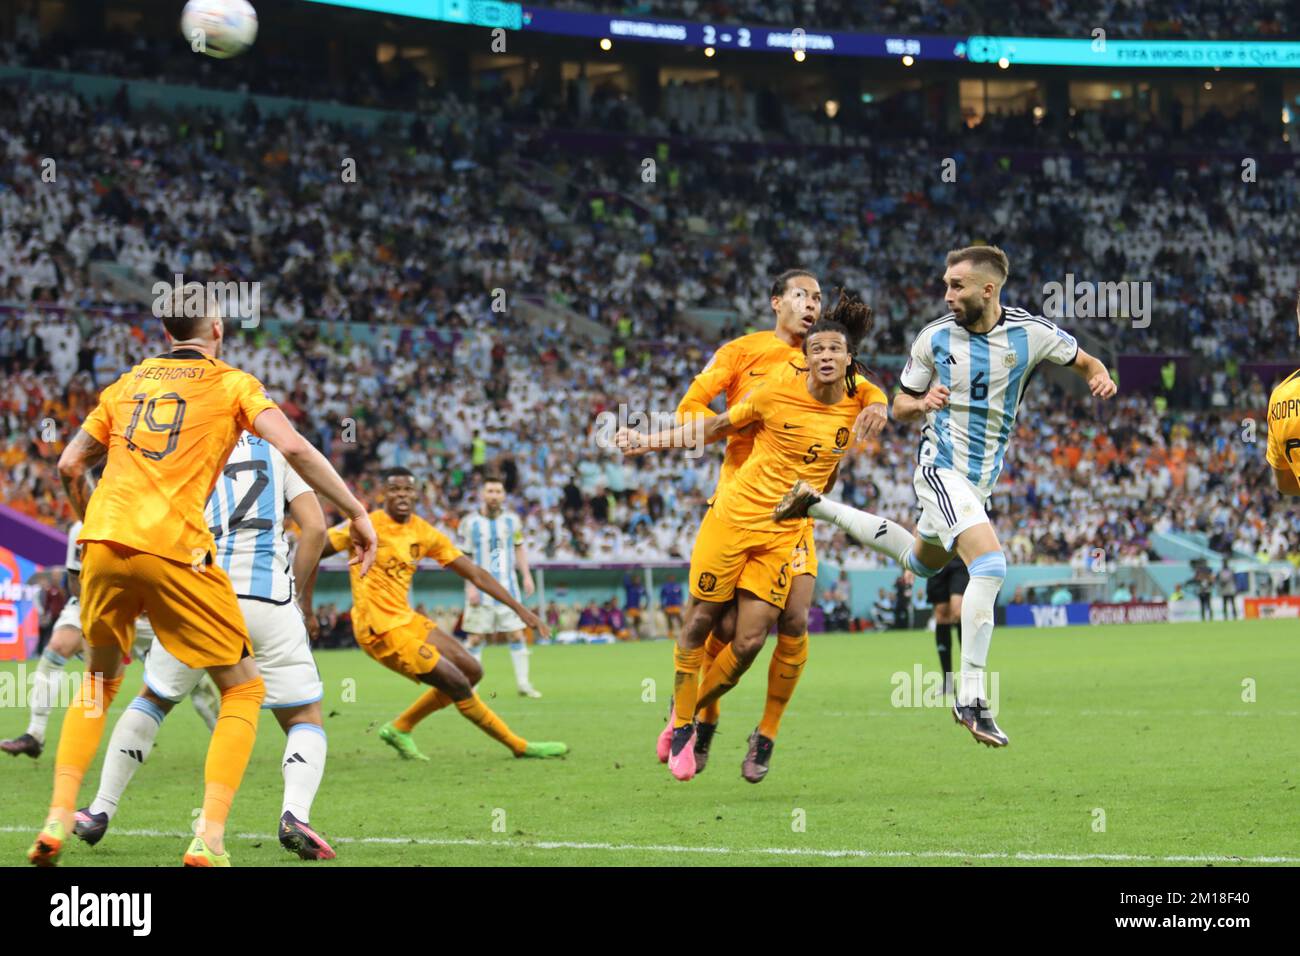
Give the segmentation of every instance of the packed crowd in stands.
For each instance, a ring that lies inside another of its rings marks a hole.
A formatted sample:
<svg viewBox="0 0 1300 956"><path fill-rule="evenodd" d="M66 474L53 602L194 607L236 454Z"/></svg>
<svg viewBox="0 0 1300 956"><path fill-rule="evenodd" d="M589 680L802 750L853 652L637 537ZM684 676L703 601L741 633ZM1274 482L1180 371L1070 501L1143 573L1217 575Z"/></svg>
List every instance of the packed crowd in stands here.
<svg viewBox="0 0 1300 956"><path fill-rule="evenodd" d="M113 285L107 266L149 284L174 277L261 282L263 314L258 328L233 330L223 357L258 376L298 425L373 502L380 468L404 464L423 478L422 514L452 532L487 470L501 471L539 559L685 558L716 476L717 457L654 456L627 463L598 441L602 412L670 410L721 339L770 324L769 277L794 262L860 292L877 313L864 356L901 354L920 324L941 314L941 253L976 238L1002 243L1014 263L1004 300L1037 307L1046 280L1149 278L1157 291L1150 327L1136 331L1128 318L1062 320L1097 352L1187 350L1215 363L1294 352L1295 266L1276 261L1278 249L1296 248L1300 186L1290 172L1243 187L1237 155L1184 165L1048 152L1026 164L989 149L990 127L973 130L955 183L943 182L925 142L830 153L814 162L700 141L665 146L656 183L644 182L632 147L576 151L548 132L503 123L503 113L447 97L394 140L288 117L131 115L119 104L92 108L68 93L0 88L0 408L0 500L56 526L71 520L53 465L62 443L115 374L164 347L157 322ZM1060 561L1101 546L1119 562L1149 560L1154 532L1198 531L1242 552L1300 561L1300 519L1261 490L1262 448L1241 438L1242 415L1262 421L1268 383L1217 372L1200 407L1153 409L1149 398L1125 397L1100 409L1034 382L994 505L1012 561ZM916 429L896 425L843 468L837 496L911 525ZM823 526L818 537L827 562L876 567L882 562ZM709 337L679 319L690 308L725 308L741 318ZM549 307L538 327L495 307L499 288L509 304L531 296ZM1218 147L1239 146L1241 129L1222 123ZM357 159L358 182L339 177L340 155ZM608 343L576 331L581 319L609 331ZM44 156L57 157L54 180L42 178Z"/></svg>
<svg viewBox="0 0 1300 956"><path fill-rule="evenodd" d="M374 501L379 469L398 464L422 475L422 513L450 532L474 503L477 484L488 470L502 473L536 557L559 560L684 559L716 476L716 456L660 455L628 462L600 444L600 413L615 413L618 401L667 412L707 356L698 345L679 345L653 362L654 373L621 375L607 356L598 360L566 341L534 346L505 331L465 328L451 350L421 344L399 355L392 336L364 344L327 341L311 323L278 333L233 334L224 357L259 376L293 419ZM1225 380L1218 407L1153 412L1150 397L1123 397L1102 408L1067 398L1055 387L1039 381L1027 396L994 506L1013 562L1062 561L1100 547L1119 563L1148 561L1154 531L1204 532L1221 549L1278 560L1300 552L1300 519L1274 503L1259 481L1267 473L1258 444L1243 440L1241 416L1262 416L1267 397L1260 381ZM54 313L29 308L0 325L0 362L14 386L0 399L6 442L0 461L0 499L55 525L71 520L53 466L62 436L92 408L96 389L133 361L164 348L157 333L118 318L81 318L86 330ZM915 429L893 424L883 441L871 443L845 462L836 494L843 500L911 524ZM883 566L881 559L821 525L818 540L829 562L861 567Z"/></svg>

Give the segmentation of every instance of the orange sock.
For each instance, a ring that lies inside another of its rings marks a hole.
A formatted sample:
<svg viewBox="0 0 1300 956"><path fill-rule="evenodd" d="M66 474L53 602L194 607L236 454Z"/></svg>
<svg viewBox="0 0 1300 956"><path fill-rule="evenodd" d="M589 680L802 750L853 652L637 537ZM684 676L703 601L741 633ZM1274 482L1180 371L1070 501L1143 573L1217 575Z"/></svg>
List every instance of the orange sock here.
<svg viewBox="0 0 1300 956"><path fill-rule="evenodd" d="M517 756L521 755L527 747L527 741L512 733L508 725L485 704L476 694L472 694L469 698L456 702L456 706L463 715L494 739L505 745Z"/></svg>
<svg viewBox="0 0 1300 956"><path fill-rule="evenodd" d="M395 728L404 733L409 733L418 723L431 714L450 705L453 701L447 695L436 689L431 689L420 696L417 700L392 722Z"/></svg>
<svg viewBox="0 0 1300 956"><path fill-rule="evenodd" d="M704 646L704 657L701 669L701 680L711 667L718 656L726 645L711 632ZM720 701L716 699L699 711L699 721L715 725L720 721Z"/></svg>
<svg viewBox="0 0 1300 956"><path fill-rule="evenodd" d="M255 742L260 707L265 695L263 679L259 676L222 691L219 714L209 744L205 766L205 790L202 811L203 830L199 833L213 852L221 852L225 826L235 794L238 790Z"/></svg>
<svg viewBox="0 0 1300 956"><path fill-rule="evenodd" d="M79 695L67 709L61 731L55 761L54 791L47 820L58 818L70 831L82 779L86 770L96 755L107 718L107 712L122 683L122 678L105 679L102 674L90 673L83 677Z"/></svg>
<svg viewBox="0 0 1300 956"><path fill-rule="evenodd" d="M704 651L703 646L685 650L678 645L674 645L674 727L683 727L694 723L699 691L699 678Z"/></svg>
<svg viewBox="0 0 1300 956"><path fill-rule="evenodd" d="M700 685L698 707L703 709L735 686L751 664L740 661L733 649L733 645L727 644L719 654Z"/></svg>
<svg viewBox="0 0 1300 956"><path fill-rule="evenodd" d="M808 656L808 638L806 634L798 636L778 635L777 645L769 664L767 697L762 718L758 728L760 734L774 740L778 732L780 721L797 685Z"/></svg>

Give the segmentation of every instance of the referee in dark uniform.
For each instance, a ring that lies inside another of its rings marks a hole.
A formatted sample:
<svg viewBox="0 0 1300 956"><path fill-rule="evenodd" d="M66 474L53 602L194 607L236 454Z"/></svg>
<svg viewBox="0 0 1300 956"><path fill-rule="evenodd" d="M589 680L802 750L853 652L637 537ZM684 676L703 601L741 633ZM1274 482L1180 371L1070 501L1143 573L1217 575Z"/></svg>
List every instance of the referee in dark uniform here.
<svg viewBox="0 0 1300 956"><path fill-rule="evenodd" d="M961 638L961 613L963 596L970 579L966 566L956 555L946 566L926 582L927 599L934 609L936 646L944 676L944 694L948 695L954 693L952 665L954 638L959 642Z"/></svg>

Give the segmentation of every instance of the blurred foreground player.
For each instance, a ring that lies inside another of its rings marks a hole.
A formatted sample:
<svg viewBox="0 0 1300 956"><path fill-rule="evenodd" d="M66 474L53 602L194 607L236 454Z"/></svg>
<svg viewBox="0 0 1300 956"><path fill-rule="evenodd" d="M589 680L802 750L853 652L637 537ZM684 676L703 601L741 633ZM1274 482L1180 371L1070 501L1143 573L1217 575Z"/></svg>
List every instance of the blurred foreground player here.
<svg viewBox="0 0 1300 956"><path fill-rule="evenodd" d="M1274 389L1270 396L1268 406L1268 429L1266 458L1273 471L1275 488L1284 496L1300 496L1300 406L1300 370L1292 374ZM1300 326L1300 299L1297 303L1297 319Z"/></svg>

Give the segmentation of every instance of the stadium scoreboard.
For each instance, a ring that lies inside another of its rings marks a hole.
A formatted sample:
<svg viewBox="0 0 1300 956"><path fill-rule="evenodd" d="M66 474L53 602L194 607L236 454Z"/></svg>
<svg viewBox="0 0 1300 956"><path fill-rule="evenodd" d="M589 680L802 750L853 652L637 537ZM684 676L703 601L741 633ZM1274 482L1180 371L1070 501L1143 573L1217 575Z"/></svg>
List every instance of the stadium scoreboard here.
<svg viewBox="0 0 1300 956"><path fill-rule="evenodd" d="M314 3L458 24L564 36L652 43L743 52L803 52L807 54L871 58L913 58L918 61L963 61L982 64L1119 68L1214 68L1295 69L1300 66L1300 42L1270 41L1129 40L1104 38L1046 38L999 36L921 36L667 20L635 16L553 9L498 0L307 0Z"/></svg>

